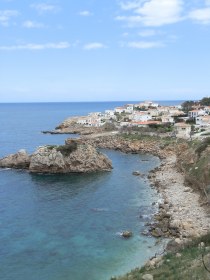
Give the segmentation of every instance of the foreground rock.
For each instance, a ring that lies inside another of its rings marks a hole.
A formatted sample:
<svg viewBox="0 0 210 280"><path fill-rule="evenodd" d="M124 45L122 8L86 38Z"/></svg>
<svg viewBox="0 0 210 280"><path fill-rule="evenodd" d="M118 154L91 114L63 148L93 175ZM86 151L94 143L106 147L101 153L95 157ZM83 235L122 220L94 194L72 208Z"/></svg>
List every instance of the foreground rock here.
<svg viewBox="0 0 210 280"><path fill-rule="evenodd" d="M89 145L72 140L72 142L67 145L59 146L46 146L40 147L30 156L25 152L18 152L17 154L11 155L0 160L0 167L23 168L28 170L33 173L80 173L100 171L110 171L112 168L112 163L106 156L99 152L93 147Z"/></svg>

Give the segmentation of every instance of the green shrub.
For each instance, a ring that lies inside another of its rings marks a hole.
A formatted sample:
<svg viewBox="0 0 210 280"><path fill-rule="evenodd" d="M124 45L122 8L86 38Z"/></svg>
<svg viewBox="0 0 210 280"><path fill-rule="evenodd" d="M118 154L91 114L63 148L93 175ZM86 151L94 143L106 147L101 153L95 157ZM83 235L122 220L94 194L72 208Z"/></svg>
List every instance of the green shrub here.
<svg viewBox="0 0 210 280"><path fill-rule="evenodd" d="M210 146L210 137L208 137L204 139L198 146L195 151L198 155L199 157L203 151L205 151L208 146L209 144Z"/></svg>
<svg viewBox="0 0 210 280"><path fill-rule="evenodd" d="M67 156L71 154L71 153L77 149L77 142L75 141L73 141L65 145L63 145L57 146L56 150L61 152L63 154L61 155Z"/></svg>

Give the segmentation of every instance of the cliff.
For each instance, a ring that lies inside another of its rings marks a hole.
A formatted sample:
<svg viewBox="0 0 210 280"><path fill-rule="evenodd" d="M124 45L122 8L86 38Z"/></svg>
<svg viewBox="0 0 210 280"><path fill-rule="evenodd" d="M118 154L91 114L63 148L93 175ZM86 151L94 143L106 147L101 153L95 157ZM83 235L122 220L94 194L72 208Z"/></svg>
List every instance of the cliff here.
<svg viewBox="0 0 210 280"><path fill-rule="evenodd" d="M0 167L4 168L7 167L14 168L27 169L33 173L79 173L101 171L110 171L112 168L112 164L110 160L104 155L96 150L95 148L90 145L76 141L77 140L71 140L68 144L60 146L47 146L39 147L30 157L25 151L24 154L21 151L16 154L10 155L0 160Z"/></svg>

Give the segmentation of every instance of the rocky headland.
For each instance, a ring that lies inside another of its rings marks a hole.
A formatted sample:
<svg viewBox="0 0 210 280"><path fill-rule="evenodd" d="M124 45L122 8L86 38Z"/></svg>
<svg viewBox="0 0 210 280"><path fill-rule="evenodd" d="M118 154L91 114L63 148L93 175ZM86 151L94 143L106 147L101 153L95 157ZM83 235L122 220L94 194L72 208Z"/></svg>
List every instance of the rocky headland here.
<svg viewBox="0 0 210 280"><path fill-rule="evenodd" d="M92 146L88 144L75 140L69 140L65 145L57 146L47 146L39 147L33 154L29 155L26 151L22 150L15 154L10 155L0 160L0 168L11 168L26 169L33 173L80 173L102 171L110 171L112 168L112 164L110 160L103 154L98 151Z"/></svg>
<svg viewBox="0 0 210 280"><path fill-rule="evenodd" d="M65 120L60 124L53 130L50 130L42 131L42 133L47 134L72 134L85 135L89 135L97 133L100 133L104 131L104 128L102 127L87 127L83 125L78 124L77 121L79 117L70 117L72 118L68 118Z"/></svg>

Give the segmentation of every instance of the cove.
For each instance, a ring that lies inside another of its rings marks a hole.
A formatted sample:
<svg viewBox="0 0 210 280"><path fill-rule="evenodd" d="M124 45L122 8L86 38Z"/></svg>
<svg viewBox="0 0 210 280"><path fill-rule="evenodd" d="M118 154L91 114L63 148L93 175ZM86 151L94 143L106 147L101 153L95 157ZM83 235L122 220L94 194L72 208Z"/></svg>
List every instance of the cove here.
<svg viewBox="0 0 210 280"><path fill-rule="evenodd" d="M121 275L142 264L158 250L154 238L142 236L141 232L145 229L144 224L157 209L151 204L159 199L157 192L151 188L147 179L132 175L133 171L138 170L146 174L152 169L159 165L159 159L151 155L127 154L116 151L103 150L112 161L114 169L110 172L89 174L51 175L32 175L26 172L13 170L0 170L0 205L1 223L0 240L1 244L0 251L0 278L6 280L20 280L24 279L37 280L81 280L85 279L94 280L107 280L114 275ZM133 237L127 240L123 239L119 236L120 232L128 229L133 231Z"/></svg>

